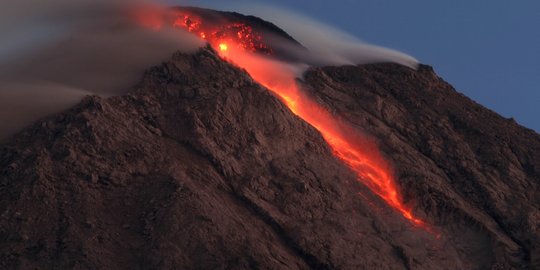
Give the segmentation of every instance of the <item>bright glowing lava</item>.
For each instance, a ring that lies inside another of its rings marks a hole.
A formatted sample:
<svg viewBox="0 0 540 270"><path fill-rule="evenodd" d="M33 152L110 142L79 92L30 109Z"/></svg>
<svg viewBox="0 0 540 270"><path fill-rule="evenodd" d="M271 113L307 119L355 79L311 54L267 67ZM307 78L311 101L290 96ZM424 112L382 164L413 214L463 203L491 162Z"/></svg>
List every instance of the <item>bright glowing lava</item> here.
<svg viewBox="0 0 540 270"><path fill-rule="evenodd" d="M228 45L224 43L220 43L219 46L220 51L227 51L228 49Z"/></svg>
<svg viewBox="0 0 540 270"><path fill-rule="evenodd" d="M272 49L263 43L262 34L254 32L251 26L241 23L231 23L223 25L206 25L200 17L177 10L173 12L172 25L186 30L204 39L226 60L246 70L253 79L277 95L292 112L318 130L329 145L333 151L334 155L350 168L358 177L358 181L365 185L414 224L429 230L428 226L424 222L413 215L412 210L405 206L399 197L397 186L390 167L377 148L376 144L365 137L345 123L340 121L324 108L302 92L297 85L295 73L289 65L262 56L272 54ZM154 29L160 28L165 20L163 14L160 20L153 12L144 11L136 14L140 23Z"/></svg>
<svg viewBox="0 0 540 270"><path fill-rule="evenodd" d="M374 143L362 136L356 131L345 123L340 121L325 109L307 96L300 90L296 82L296 76L286 65L249 52L243 51L236 46L232 46L227 52L221 52L220 55L227 60L245 69L251 76L255 80L279 96L291 111L318 130L331 148L335 156L345 163L358 177L358 181L364 184L414 224L422 227L426 227L425 223L413 215L412 211L403 204L398 195L398 189L389 166L380 153Z"/></svg>

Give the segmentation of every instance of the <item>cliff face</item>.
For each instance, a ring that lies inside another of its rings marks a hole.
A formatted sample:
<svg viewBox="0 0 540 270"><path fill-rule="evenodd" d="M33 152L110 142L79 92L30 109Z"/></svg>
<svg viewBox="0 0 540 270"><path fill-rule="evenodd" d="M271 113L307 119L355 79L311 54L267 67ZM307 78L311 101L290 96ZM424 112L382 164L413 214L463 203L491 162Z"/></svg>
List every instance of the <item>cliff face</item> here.
<svg viewBox="0 0 540 270"><path fill-rule="evenodd" d="M224 62L208 48L193 55L177 54L169 62L148 71L141 83L128 95L106 99L89 96L73 109L44 120L18 134L0 147L0 268L161 269L309 269L498 269L539 267L540 179L540 136L476 104L455 91L424 65L417 71L390 64L322 68L309 70L300 84L318 101L334 113L376 139L386 156L392 163L405 200L415 207L415 212L433 226L433 232L415 227L356 181L354 174L335 158L318 132L295 116L270 92L257 84L244 72Z"/></svg>

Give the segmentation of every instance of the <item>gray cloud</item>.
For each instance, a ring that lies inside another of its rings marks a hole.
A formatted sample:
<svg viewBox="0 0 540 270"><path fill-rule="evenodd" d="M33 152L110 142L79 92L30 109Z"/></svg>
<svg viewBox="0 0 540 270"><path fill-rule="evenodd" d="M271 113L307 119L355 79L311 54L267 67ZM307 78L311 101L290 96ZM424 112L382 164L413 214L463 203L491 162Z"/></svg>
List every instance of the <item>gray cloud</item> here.
<svg viewBox="0 0 540 270"><path fill-rule="evenodd" d="M45 116L71 107L87 94L94 94L108 96L124 93L140 79L144 70L167 59L177 50L191 52L203 45L202 41L186 32L166 28L161 31L154 31L135 25L129 15L129 9L144 2L116 0L112 1L24 0L15 2L3 3L0 12L0 37L3 41L0 45L0 139L10 135L21 128Z"/></svg>

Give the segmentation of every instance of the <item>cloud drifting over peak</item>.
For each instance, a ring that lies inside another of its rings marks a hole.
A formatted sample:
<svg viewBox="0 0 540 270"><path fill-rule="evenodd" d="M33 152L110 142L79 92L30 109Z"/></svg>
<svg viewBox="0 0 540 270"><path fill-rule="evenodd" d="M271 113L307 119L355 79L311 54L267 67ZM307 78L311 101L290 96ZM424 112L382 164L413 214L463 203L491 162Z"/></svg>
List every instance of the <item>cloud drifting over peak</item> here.
<svg viewBox="0 0 540 270"><path fill-rule="evenodd" d="M285 10L270 6L248 4L237 7L242 11L257 16L274 23L285 31L297 40L308 49L309 53L303 55L302 58L308 64L320 66L321 65L353 65L386 62L391 62L396 63L416 69L418 66L418 60L411 56L398 51L366 43L342 31L302 15Z"/></svg>
<svg viewBox="0 0 540 270"><path fill-rule="evenodd" d="M0 61L0 139L44 116L66 109L76 104L83 96L91 94L109 96L123 93L139 81L145 69L165 61L177 50L188 52L193 51L204 45L201 40L181 31L170 29L164 29L158 32L135 25L130 17L129 11L137 5L147 4L141 1L116 0L112 1L98 0L69 1L65 0L22 0L22 1L2 3L0 11Z"/></svg>

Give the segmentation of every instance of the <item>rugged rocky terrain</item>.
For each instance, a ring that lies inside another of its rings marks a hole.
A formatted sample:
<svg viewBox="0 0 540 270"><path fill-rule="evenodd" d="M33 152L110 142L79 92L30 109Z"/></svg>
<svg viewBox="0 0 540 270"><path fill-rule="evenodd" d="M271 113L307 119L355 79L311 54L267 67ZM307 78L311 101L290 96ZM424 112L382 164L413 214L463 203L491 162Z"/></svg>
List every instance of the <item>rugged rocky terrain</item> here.
<svg viewBox="0 0 540 270"><path fill-rule="evenodd" d="M452 87L437 76L429 66L421 66L417 72L391 63L356 67L331 67L312 70L306 76L305 85L320 101L337 114L379 139L380 145L394 165L406 198L416 201L419 208L438 226L461 255L465 268L538 268L540 260L539 240L540 226L540 136L533 131L520 126L511 119L506 119L483 107L457 92Z"/></svg>
<svg viewBox="0 0 540 270"><path fill-rule="evenodd" d="M404 198L432 228L427 231L412 225L355 180L354 174L335 158L318 132L295 116L270 92L257 84L243 71L223 61L210 49L203 49L195 55L176 54L170 61L148 71L143 80L130 94L106 99L90 96L70 110L40 121L0 145L0 268L6 269L323 269L528 269L540 267L540 135L484 108L458 93L425 65L416 71L393 64L316 68L309 70L300 84L318 101L334 113L377 140L382 150L393 165Z"/></svg>

